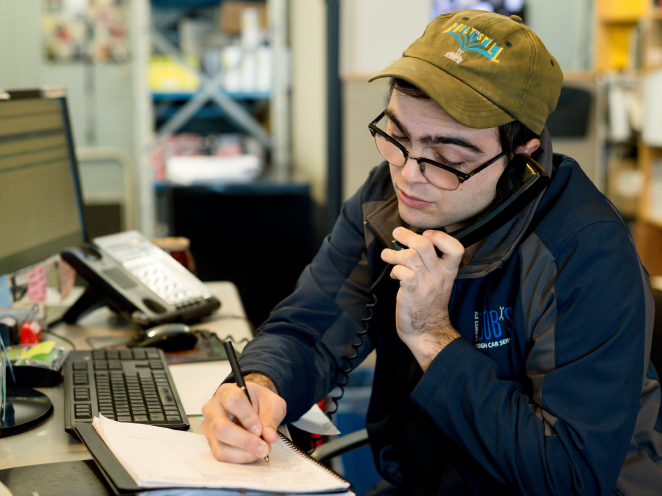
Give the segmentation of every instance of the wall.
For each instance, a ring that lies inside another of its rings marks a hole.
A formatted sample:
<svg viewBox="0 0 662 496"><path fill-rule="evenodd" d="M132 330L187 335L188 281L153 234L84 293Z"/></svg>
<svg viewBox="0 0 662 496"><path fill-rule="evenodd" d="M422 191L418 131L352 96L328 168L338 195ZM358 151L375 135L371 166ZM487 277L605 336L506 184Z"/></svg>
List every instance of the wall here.
<svg viewBox="0 0 662 496"><path fill-rule="evenodd" d="M12 0L0 2L0 44L3 48L0 52L0 88L4 89L29 87L35 85L39 79L39 70L36 62L40 56L39 35L38 37L39 4L38 0ZM21 47L19 51L8 47Z"/></svg>
<svg viewBox="0 0 662 496"><path fill-rule="evenodd" d="M0 52L0 89L33 88L43 86L64 87L67 91L69 108L74 134L74 143L77 148L88 147L115 147L135 160L134 128L131 124L134 120L133 78L130 62L115 64L98 64L70 63L54 64L43 61L41 47L41 0L6 0L0 3L0 46L4 47ZM108 189L105 184L94 184L96 174L85 174L86 181L83 185L83 191Z"/></svg>
<svg viewBox="0 0 662 496"><path fill-rule="evenodd" d="M75 146L119 146L133 156L133 140L131 126L126 125L133 120L133 105L130 63L92 65L80 63L54 64L44 62L41 55L40 10L40 0L11 0L0 4L0 46L6 47L0 51L0 88L23 88L43 86L64 86L68 91L69 107L73 122Z"/></svg>
<svg viewBox="0 0 662 496"><path fill-rule="evenodd" d="M327 151L326 122L326 0L290 0L290 41L292 61L292 120L291 124L292 134L292 154L293 170L295 177L310 183L313 198L319 205L326 202L326 155Z"/></svg>

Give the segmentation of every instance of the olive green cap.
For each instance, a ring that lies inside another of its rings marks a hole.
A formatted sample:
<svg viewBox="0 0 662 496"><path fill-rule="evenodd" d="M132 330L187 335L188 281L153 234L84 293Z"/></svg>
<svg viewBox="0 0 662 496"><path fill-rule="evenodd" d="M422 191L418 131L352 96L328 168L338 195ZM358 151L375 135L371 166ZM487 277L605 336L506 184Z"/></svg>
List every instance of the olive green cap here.
<svg viewBox="0 0 662 496"><path fill-rule="evenodd" d="M417 40L404 52L402 57L369 80L387 77L400 78L418 87L428 95L452 118L463 125L474 128L486 128L499 126L515 120L519 121L536 134L541 134L548 117L556 107L563 80L563 74L557 61L548 51L537 35L516 16L509 17L479 10L464 10L438 16L428 25L422 37Z"/></svg>

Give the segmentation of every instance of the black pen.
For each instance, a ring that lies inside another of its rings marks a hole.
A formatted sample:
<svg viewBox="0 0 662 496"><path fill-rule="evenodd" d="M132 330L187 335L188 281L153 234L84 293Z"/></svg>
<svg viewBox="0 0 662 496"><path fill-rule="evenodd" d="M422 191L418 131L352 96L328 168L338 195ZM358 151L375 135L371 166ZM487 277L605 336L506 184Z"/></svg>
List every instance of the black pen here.
<svg viewBox="0 0 662 496"><path fill-rule="evenodd" d="M226 354L230 363L234 379L238 387L242 389L252 406L251 399L244 380L243 374L241 371L235 352L232 342L229 340L223 343L226 351ZM269 456L268 455L263 459L269 464Z"/></svg>

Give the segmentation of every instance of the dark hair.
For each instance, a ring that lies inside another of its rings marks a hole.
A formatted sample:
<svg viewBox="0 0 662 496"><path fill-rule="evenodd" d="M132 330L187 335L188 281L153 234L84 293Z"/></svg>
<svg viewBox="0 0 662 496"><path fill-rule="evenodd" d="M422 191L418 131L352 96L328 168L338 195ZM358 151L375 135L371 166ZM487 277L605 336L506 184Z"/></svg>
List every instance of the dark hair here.
<svg viewBox="0 0 662 496"><path fill-rule="evenodd" d="M532 139L540 137L517 120L512 122L498 126L499 139L501 146L501 150L506 151L509 161L515 155L515 151ZM431 99L429 95L416 86L400 78L391 78L389 84L390 94L394 89L410 97L423 100L427 99Z"/></svg>

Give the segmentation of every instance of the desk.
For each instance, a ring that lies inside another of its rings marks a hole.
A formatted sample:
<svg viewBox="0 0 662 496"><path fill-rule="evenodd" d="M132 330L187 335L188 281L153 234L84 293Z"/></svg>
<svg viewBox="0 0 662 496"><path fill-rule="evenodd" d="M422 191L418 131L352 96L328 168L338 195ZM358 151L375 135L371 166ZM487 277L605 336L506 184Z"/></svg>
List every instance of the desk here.
<svg viewBox="0 0 662 496"><path fill-rule="evenodd" d="M64 430L63 385L52 388L38 388L51 399L54 407L54 414L41 425L24 433L0 439L0 469L49 463L92 459L84 445ZM252 337L251 327L247 321L240 318L222 318L236 316L245 317L244 309L235 284L227 282L206 283L212 292L221 302L221 307L216 314L190 327L213 331L222 338L231 334L236 341ZM91 336L106 336L111 332L115 334L130 334L138 329L127 324L120 325L117 318L106 308L101 308L82 318L77 325L60 325L51 330L73 341L78 350L90 348L85 339ZM192 431L199 433L202 420L200 416L189 416ZM62 346L69 348L67 343L61 342ZM218 377L219 384L225 377ZM241 350L244 344L236 346ZM170 365L174 367L189 365ZM209 391L210 398L214 391Z"/></svg>

